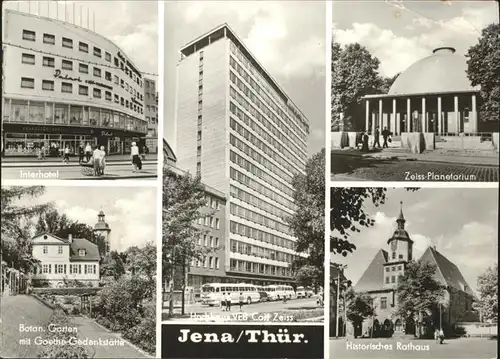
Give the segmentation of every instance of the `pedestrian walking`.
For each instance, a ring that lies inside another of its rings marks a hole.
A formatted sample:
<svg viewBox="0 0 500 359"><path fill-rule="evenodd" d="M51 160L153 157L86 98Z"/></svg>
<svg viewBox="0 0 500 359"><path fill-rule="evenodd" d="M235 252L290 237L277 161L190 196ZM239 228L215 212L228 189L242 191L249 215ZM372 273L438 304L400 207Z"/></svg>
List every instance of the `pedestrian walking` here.
<svg viewBox="0 0 500 359"><path fill-rule="evenodd" d="M380 132L379 127L376 127L374 137L375 135L374 140L373 147L374 149L377 145L378 148L381 148L380 143Z"/></svg>
<svg viewBox="0 0 500 359"><path fill-rule="evenodd" d="M140 158L139 151L139 149L135 142L132 142L131 151L131 156L133 168L133 171L134 173L142 169L142 162Z"/></svg>
<svg viewBox="0 0 500 359"><path fill-rule="evenodd" d="M89 162L91 157L92 157L92 148L89 143L86 143L85 152L87 162Z"/></svg>
<svg viewBox="0 0 500 359"><path fill-rule="evenodd" d="M70 158L70 149L68 145L67 145L64 150L63 164L64 163L69 164Z"/></svg>
<svg viewBox="0 0 500 359"><path fill-rule="evenodd" d="M361 151L367 153L369 152L369 136L367 132L364 132L362 136L362 146Z"/></svg>
<svg viewBox="0 0 500 359"><path fill-rule="evenodd" d="M81 163L84 162L85 150L82 144L80 144L78 149L79 163L79 164L83 164Z"/></svg>
<svg viewBox="0 0 500 359"><path fill-rule="evenodd" d="M386 128L388 127L384 127L384 130L382 131L383 143L383 148L388 148L388 140L390 140L391 132Z"/></svg>
<svg viewBox="0 0 500 359"><path fill-rule="evenodd" d="M232 294L228 293L226 303L226 308L227 310L225 311L231 311L231 295Z"/></svg>
<svg viewBox="0 0 500 359"><path fill-rule="evenodd" d="M221 303L222 311L227 311L227 296L225 292L224 292L222 296L222 301Z"/></svg>
<svg viewBox="0 0 500 359"><path fill-rule="evenodd" d="M242 307L244 303L244 298L243 293L240 293L239 298L239 307L240 311L242 311Z"/></svg>

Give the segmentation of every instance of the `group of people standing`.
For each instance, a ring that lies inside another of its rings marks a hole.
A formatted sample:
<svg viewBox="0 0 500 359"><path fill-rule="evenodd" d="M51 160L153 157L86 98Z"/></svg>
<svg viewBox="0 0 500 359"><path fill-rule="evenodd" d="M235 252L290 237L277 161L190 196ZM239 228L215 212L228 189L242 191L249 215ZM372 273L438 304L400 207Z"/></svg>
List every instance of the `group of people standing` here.
<svg viewBox="0 0 500 359"><path fill-rule="evenodd" d="M84 146L80 145L78 150L79 160L79 164L86 168L91 168L94 170L89 173L85 172L83 173L89 175L100 176L104 175L104 171L106 164L105 158L106 154L105 147L96 145L93 150L91 145L88 143Z"/></svg>
<svg viewBox="0 0 500 359"><path fill-rule="evenodd" d="M220 304L221 309L222 307L222 311L231 311L231 303L232 305L231 297L230 293L224 293L223 292L222 297ZM244 304L244 298L243 293L240 293L239 298L239 310L241 311Z"/></svg>
<svg viewBox="0 0 500 359"><path fill-rule="evenodd" d="M373 147L371 148L375 149L376 147L381 148L389 148L388 143L392 142L392 133L385 126L383 131L381 133L379 127L376 127L374 135ZM369 152L369 136L368 131L364 131L357 134L356 139L356 145L357 149L361 143L361 152ZM382 147L380 144L380 136L381 134L384 141Z"/></svg>

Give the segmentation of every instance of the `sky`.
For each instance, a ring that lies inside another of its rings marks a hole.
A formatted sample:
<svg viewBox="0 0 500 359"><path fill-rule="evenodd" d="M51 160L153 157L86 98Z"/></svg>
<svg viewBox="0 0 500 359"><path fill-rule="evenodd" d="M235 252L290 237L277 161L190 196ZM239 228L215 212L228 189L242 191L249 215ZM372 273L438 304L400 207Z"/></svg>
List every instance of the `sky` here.
<svg viewBox="0 0 500 359"><path fill-rule="evenodd" d="M36 1L4 2L3 6L7 9L11 9L34 14L55 19L59 16L59 20L64 21L65 8L66 6L66 21L87 28L87 14L90 13L89 22L91 30L93 26L93 13L95 17L95 32L105 37L119 46L141 71L158 75L158 5L157 1L78 1ZM156 80L158 76L146 75L146 77ZM75 10L75 16L73 20L73 5Z"/></svg>
<svg viewBox="0 0 500 359"><path fill-rule="evenodd" d="M234 1L230 2L204 1L167 1L165 5L165 110L165 121L164 130L165 138L171 146L175 147L174 121L175 107L175 68L179 58L178 51L185 44L223 23L227 23L289 96L310 121L309 151L311 155L323 149L325 141L325 91L326 85L325 72L326 4L322 1Z"/></svg>
<svg viewBox="0 0 500 359"><path fill-rule="evenodd" d="M431 189L427 188L413 192L402 189L388 189L386 203L377 208L371 203L365 206L365 212L375 218L375 225L351 236L349 241L356 245L357 249L346 257L332 254L331 260L336 263L347 264L346 275L355 285L379 249L388 250L387 241L392 235L396 226L396 220L400 211L400 201L403 201L403 213L406 220L405 228L414 242L413 251L415 260L419 258L429 246L433 246L458 267L471 288L477 293L477 276L483 273L489 266L498 261L498 189L470 188L449 188Z"/></svg>
<svg viewBox="0 0 500 359"><path fill-rule="evenodd" d="M105 215L105 219L111 229L110 236L110 248L119 252L124 251L131 246L142 246L149 242L156 243L157 231L156 188L146 187L101 187L73 186L46 186L45 194L33 200L30 199L30 203L37 204L52 202L61 215L64 214L72 220L92 226L97 222L99 212L102 208ZM17 203L21 204L29 199L23 199Z"/></svg>
<svg viewBox="0 0 500 359"><path fill-rule="evenodd" d="M492 23L498 23L498 4L494 1L439 1L433 0L417 1L388 1L373 0L364 2L352 1L333 1L333 39L343 45L357 42L366 47L381 63L379 69L380 74L387 77L392 76L404 70L418 60L431 55L433 49L443 46L454 47L458 54L464 55L469 47L476 44L483 28Z"/></svg>

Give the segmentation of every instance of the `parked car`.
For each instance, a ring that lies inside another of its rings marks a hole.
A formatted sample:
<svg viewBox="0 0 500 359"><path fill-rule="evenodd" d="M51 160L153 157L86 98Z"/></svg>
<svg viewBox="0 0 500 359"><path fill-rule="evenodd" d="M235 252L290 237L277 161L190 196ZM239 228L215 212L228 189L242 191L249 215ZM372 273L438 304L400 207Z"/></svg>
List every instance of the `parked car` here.
<svg viewBox="0 0 500 359"><path fill-rule="evenodd" d="M267 293L263 291L261 291L259 292L260 296L260 302L265 302L270 301L270 299Z"/></svg>

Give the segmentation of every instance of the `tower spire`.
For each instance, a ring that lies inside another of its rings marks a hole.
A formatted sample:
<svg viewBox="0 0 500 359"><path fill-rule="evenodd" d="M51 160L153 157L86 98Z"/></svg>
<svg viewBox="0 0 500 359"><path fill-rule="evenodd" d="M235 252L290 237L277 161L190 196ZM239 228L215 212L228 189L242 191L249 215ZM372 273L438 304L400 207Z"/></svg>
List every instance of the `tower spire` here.
<svg viewBox="0 0 500 359"><path fill-rule="evenodd" d="M400 229L404 230L404 226L406 221L403 214L403 201L400 201L400 213L397 219L398 229Z"/></svg>

